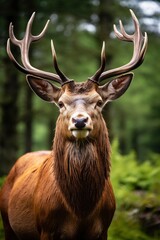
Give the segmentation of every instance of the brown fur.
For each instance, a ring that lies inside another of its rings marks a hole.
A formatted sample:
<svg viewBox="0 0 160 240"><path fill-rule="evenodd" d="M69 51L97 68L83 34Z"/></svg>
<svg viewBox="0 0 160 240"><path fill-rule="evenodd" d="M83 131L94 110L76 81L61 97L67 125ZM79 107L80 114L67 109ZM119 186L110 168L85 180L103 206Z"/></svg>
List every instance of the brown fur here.
<svg viewBox="0 0 160 240"><path fill-rule="evenodd" d="M62 100L68 102L68 115L61 113L57 121L55 136L53 146L52 152L41 152L29 153L21 157L12 168L0 193L0 207L5 229L5 240L18 240L16 239L26 240L30 239L35 240L58 240L62 239L69 240L103 240L107 239L107 232L115 210L115 201L109 177L110 173L110 147L106 125L99 110L88 106L88 102L93 100L92 104L99 95L96 91L96 85L91 84L76 85L76 88L72 84L64 86L60 95ZM70 116L78 108L86 110L93 122L93 130L91 134L84 139L75 139L69 132L67 126ZM72 103L77 101L77 97L84 100L80 104Z"/></svg>

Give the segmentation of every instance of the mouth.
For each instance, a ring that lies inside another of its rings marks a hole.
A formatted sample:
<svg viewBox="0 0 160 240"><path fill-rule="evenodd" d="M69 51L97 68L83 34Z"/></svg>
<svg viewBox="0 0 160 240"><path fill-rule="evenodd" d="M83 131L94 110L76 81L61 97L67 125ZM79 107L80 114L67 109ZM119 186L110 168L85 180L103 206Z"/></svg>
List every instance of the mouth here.
<svg viewBox="0 0 160 240"><path fill-rule="evenodd" d="M71 129L71 132L74 137L78 139L82 139L87 137L89 134L91 130L92 129Z"/></svg>

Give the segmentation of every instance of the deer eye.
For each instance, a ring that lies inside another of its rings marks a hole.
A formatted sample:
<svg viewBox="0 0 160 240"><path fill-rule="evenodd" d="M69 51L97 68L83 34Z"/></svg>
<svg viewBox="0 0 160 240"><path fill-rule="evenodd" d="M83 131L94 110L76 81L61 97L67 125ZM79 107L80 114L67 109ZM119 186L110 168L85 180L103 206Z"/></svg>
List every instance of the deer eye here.
<svg viewBox="0 0 160 240"><path fill-rule="evenodd" d="M97 103L97 105L95 106L102 107L103 103L103 101L102 100L98 100Z"/></svg>
<svg viewBox="0 0 160 240"><path fill-rule="evenodd" d="M63 108L64 107L64 103L61 101L59 101L58 104L59 108Z"/></svg>

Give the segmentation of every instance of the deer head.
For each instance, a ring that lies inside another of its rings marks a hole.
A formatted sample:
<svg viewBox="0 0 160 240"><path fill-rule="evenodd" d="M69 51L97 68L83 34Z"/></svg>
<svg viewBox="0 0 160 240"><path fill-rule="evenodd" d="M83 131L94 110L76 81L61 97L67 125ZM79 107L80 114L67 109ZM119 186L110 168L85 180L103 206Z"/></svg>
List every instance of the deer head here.
<svg viewBox="0 0 160 240"><path fill-rule="evenodd" d="M125 32L122 22L120 20L120 30L119 32L114 24L114 31L119 40L133 42L134 49L132 58L128 64L111 70L104 71L106 62L105 55L105 43L103 42L101 54L101 66L92 77L88 78L87 82L81 83L77 83L66 77L62 71L58 67L56 54L54 48L53 41L51 41L51 47L54 67L56 71L56 74L40 70L32 66L31 65L29 59L29 48L31 43L42 38L47 28L49 20L40 34L36 36L32 35L31 32L32 24L34 19L35 13L33 13L27 25L25 35L22 40L18 40L14 35L12 22L10 25L9 30L10 39L8 39L7 46L7 51L10 58L19 70L27 74L26 78L28 83L31 88L39 97L48 102L54 103L59 107L61 119L63 119L62 123L65 127L66 130L65 135L70 138L82 139L89 136L93 137L98 134L97 127L97 119L102 118L101 111L107 102L111 101L120 97L128 88L134 75L130 71L138 67L143 61L147 47L147 34L141 34L139 23L135 15L132 10L130 10L135 27L135 31L133 35L130 35ZM18 63L11 52L10 41L19 47L21 52L21 58L23 66ZM111 77L116 77L103 85L99 83ZM61 84L60 88L50 82L51 81Z"/></svg>

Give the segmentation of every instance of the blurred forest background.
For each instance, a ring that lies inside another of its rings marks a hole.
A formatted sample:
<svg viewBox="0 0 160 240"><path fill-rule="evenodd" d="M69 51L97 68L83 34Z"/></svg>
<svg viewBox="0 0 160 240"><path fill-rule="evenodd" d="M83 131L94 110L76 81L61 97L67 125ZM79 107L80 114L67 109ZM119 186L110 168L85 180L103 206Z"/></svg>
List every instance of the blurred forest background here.
<svg viewBox="0 0 160 240"><path fill-rule="evenodd" d="M137 240L160 239L160 111L160 79L159 75L160 61L160 1L156 0L72 0L34 0L30 1L20 0L0 0L0 177L1 185L5 176L18 157L26 152L44 149L51 149L54 132L58 111L54 105L45 103L32 93L25 80L25 76L16 69L10 61L6 53L6 43L8 36L8 28L11 21L14 25L14 30L17 38L23 38L26 25L32 13L36 10L36 15L33 26L33 34L37 35L42 29L47 20L51 20L45 37L41 41L31 45L30 57L32 65L47 71L54 72L50 47L50 39L54 40L59 65L62 71L70 78L80 81L84 81L96 71L99 65L102 40L106 42L107 69L117 67L127 63L131 59L133 47L132 43L122 42L114 37L113 23L119 24L118 19L122 20L128 33L132 33L134 28L129 9L133 10L138 18L143 32L147 31L149 38L149 44L144 63L136 70L134 79L130 87L123 97L107 106L103 112L109 131L112 144L112 180L117 200L117 211L109 235L109 240ZM20 59L19 49L12 47L17 60ZM3 239L3 231L0 231L0 239Z"/></svg>

